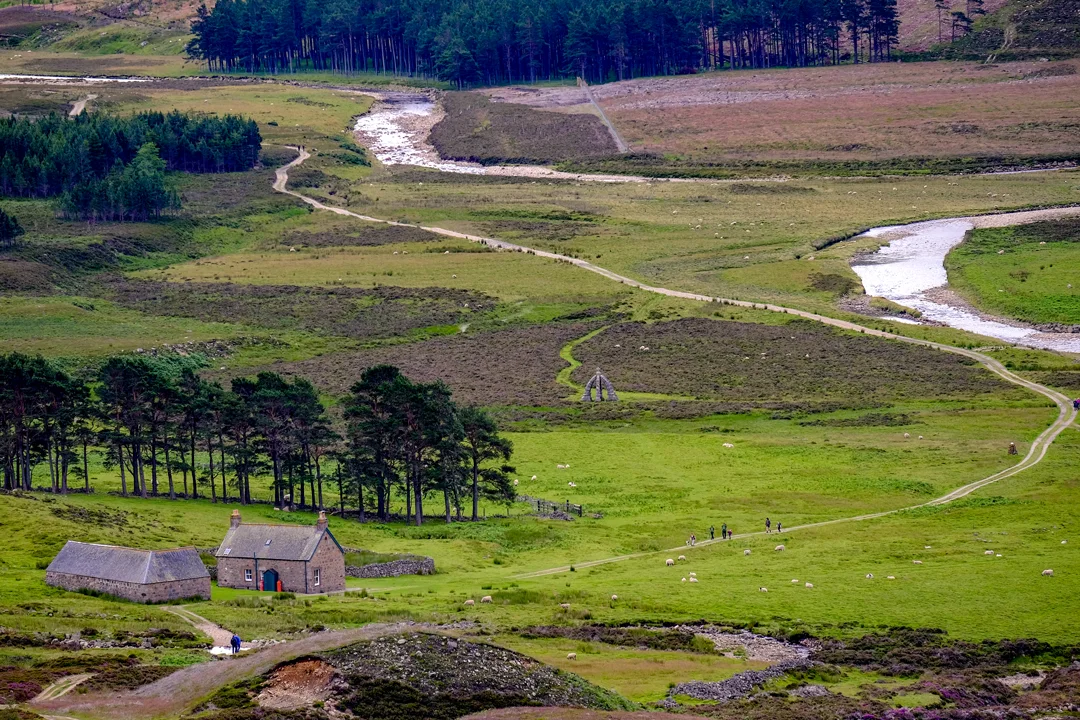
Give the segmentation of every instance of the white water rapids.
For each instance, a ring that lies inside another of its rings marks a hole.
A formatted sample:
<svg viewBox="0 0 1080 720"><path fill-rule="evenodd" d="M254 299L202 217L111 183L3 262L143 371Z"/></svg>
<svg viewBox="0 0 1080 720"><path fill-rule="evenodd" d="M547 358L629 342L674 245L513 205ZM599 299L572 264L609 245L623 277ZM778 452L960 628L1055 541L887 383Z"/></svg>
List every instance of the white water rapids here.
<svg viewBox="0 0 1080 720"><path fill-rule="evenodd" d="M985 318L966 309L933 300L928 295L929 291L948 285L944 260L949 251L963 241L966 234L976 226L968 218L915 223L911 225L876 228L864 234L870 237L892 237L891 242L873 254L861 258L851 267L862 280L866 293L872 296L880 296L922 312L924 319L1019 345L1080 354L1080 334L1042 332L1033 328Z"/></svg>

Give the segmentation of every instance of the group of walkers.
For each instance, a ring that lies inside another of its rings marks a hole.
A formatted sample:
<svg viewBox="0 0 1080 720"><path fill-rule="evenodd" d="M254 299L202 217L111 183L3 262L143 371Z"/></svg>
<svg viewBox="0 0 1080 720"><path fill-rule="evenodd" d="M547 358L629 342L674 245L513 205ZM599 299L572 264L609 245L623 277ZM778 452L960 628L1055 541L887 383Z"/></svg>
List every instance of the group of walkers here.
<svg viewBox="0 0 1080 720"><path fill-rule="evenodd" d="M734 534L732 530L725 521L721 526L721 540L727 540L732 539ZM765 520L765 532L770 535L773 530L771 518L767 517ZM692 533L686 542L687 546L691 547L695 546L697 542L696 533ZM715 526L710 526L708 530L710 540L715 540ZM782 533L782 522L777 522L775 527L776 533Z"/></svg>

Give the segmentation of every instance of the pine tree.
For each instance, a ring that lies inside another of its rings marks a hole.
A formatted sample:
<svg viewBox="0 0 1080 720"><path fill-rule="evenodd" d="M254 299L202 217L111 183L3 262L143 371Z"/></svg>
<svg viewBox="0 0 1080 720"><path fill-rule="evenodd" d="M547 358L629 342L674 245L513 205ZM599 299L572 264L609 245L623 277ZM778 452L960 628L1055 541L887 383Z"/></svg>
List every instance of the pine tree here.
<svg viewBox="0 0 1080 720"><path fill-rule="evenodd" d="M0 208L0 247L11 248L17 244L19 238L26 233L21 226L16 217L8 213L2 208Z"/></svg>

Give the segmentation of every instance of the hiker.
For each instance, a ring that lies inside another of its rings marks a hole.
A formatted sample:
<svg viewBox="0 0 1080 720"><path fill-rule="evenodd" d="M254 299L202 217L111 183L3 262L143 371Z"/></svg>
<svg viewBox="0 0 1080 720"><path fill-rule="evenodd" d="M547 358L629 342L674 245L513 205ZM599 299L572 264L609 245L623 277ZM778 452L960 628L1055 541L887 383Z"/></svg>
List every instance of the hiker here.
<svg viewBox="0 0 1080 720"><path fill-rule="evenodd" d="M766 532L767 534L771 533L771 522L770 518L767 517L765 522L765 526Z"/></svg>
<svg viewBox="0 0 1080 720"><path fill-rule="evenodd" d="M1074 410L1080 410L1080 398L1078 398L1073 400L1073 404Z"/></svg>
<svg viewBox="0 0 1080 720"><path fill-rule="evenodd" d="M695 546L696 544L696 534L691 534L690 539L690 543L691 547Z"/></svg>
<svg viewBox="0 0 1080 720"><path fill-rule="evenodd" d="M726 523L723 523L722 526L721 531L722 535L722 539L726 540L727 539L728 531L728 527Z"/></svg>
<svg viewBox="0 0 1080 720"><path fill-rule="evenodd" d="M710 524L709 531L710 540L714 540L715 538L715 527L711 525Z"/></svg>
<svg viewBox="0 0 1080 720"><path fill-rule="evenodd" d="M230 641L230 645L232 650L232 654L235 654L239 652L241 647L241 640L237 634L233 634Z"/></svg>
<svg viewBox="0 0 1080 720"><path fill-rule="evenodd" d="M777 532L780 533L782 532L782 522L778 522L777 525Z"/></svg>

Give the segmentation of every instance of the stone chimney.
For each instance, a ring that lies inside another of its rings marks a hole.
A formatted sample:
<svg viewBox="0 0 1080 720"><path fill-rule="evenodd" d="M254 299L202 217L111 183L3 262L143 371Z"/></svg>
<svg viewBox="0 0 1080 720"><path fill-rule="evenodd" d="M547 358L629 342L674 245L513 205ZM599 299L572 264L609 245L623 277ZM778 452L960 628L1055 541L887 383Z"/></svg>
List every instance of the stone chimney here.
<svg viewBox="0 0 1080 720"><path fill-rule="evenodd" d="M316 528L319 530L324 530L328 527L328 522L327 517L325 511L320 511L318 517Z"/></svg>
<svg viewBox="0 0 1080 720"><path fill-rule="evenodd" d="M237 528L241 523L241 518L240 513L238 509L233 509L230 520L230 528Z"/></svg>

